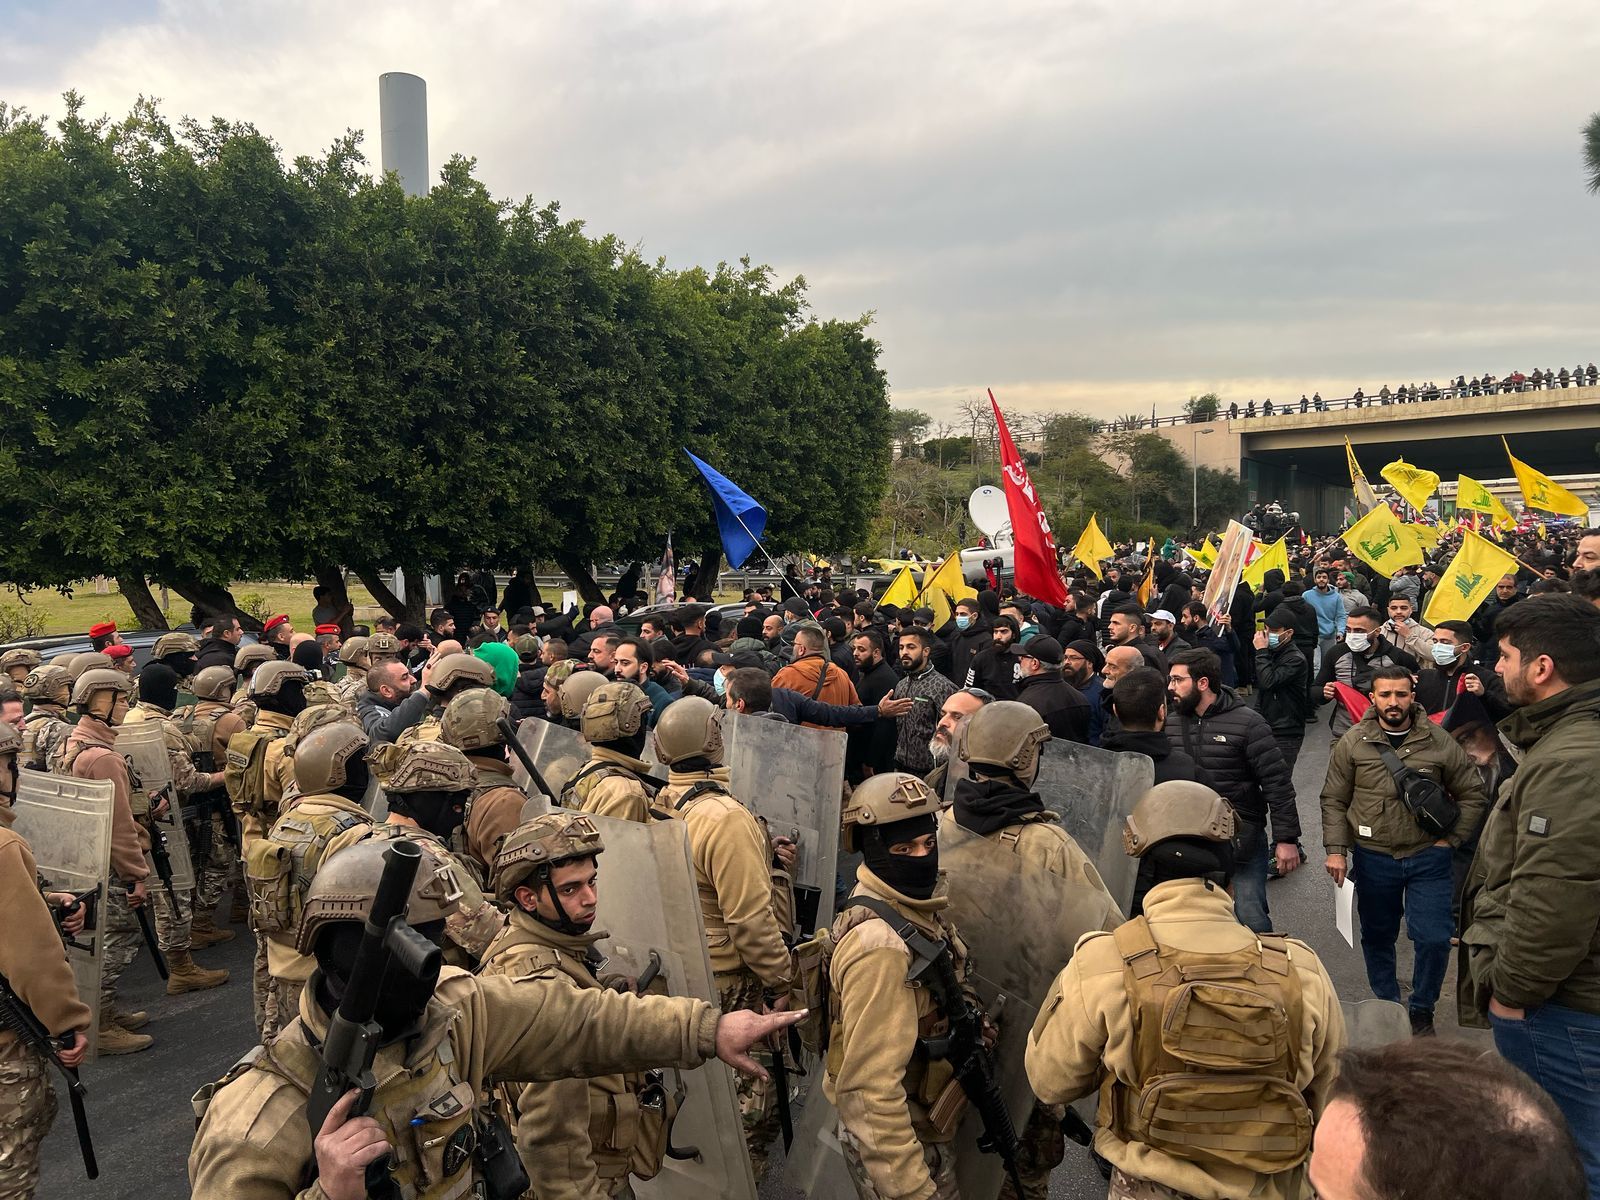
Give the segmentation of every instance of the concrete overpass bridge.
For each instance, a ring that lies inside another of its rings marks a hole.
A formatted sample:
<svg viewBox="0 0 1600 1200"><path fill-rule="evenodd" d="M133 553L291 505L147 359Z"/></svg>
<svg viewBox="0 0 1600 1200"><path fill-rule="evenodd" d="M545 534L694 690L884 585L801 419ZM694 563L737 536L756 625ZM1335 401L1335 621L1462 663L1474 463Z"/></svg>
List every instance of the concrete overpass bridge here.
<svg viewBox="0 0 1600 1200"><path fill-rule="evenodd" d="M1308 530L1338 529L1350 491L1344 441L1348 437L1368 478L1381 487L1380 468L1403 455L1408 463L1436 472L1451 486L1459 472L1485 482L1512 476L1500 439L1504 434L1519 458L1554 477L1590 477L1600 471L1600 386L1449 397L1412 403L1381 405L1374 398L1365 406L1305 412L1294 411L1193 424L1161 424L1155 429L1200 466L1235 470L1246 483L1252 501L1280 500L1286 508L1300 511ZM1593 499L1587 478L1569 484L1586 499Z"/></svg>

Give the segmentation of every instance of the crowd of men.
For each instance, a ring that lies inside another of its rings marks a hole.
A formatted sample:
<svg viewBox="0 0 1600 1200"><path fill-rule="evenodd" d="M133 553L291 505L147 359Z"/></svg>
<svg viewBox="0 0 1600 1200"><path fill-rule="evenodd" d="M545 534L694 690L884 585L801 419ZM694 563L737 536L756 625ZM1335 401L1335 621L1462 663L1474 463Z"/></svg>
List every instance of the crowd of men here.
<svg viewBox="0 0 1600 1200"><path fill-rule="evenodd" d="M1268 397L1259 407L1252 398L1243 406L1231 402L1226 413L1229 419L1249 418L1294 412L1326 411L1331 408L1355 408L1435 401L1442 398L1474 396L1575 387L1593 387L1600 383L1600 370L1591 362L1586 366L1536 369L1530 374L1518 370L1500 378L1486 372L1481 376L1458 376L1454 382L1397 385L1393 390L1386 383L1370 396L1359 386L1350 397L1326 402L1317 391L1308 398L1304 393L1298 402L1274 402Z"/></svg>
<svg viewBox="0 0 1600 1200"><path fill-rule="evenodd" d="M251 1005L262 1047L199 1094L190 1178L195 1196L617 1196L661 1169L672 1121L661 1074L719 1057L733 1066L751 1173L760 1180L787 1107L751 1049L787 1074L781 1027L802 1021L849 1179L861 1197L958 1196L954 1141L973 1087L967 1067L995 1041L973 1016L972 956L947 879L985 852L1054 881L1082 926L1025 1042L1033 1104L1007 1160L1002 1195L1044 1197L1078 1099L1099 1093L1092 1145L1115 1197L1397 1197L1427 1194L1494 1195L1600 1196L1600 1091L1569 1047L1600 1036L1600 902L1592 882L1600 831L1582 790L1600 767L1600 530L1519 543L1526 563L1469 622L1420 621L1443 562L1377 580L1335 539L1307 546L1257 592L1241 584L1223 612L1207 611L1203 575L1157 561L1147 602L1136 597L1145 564L1123 560L1073 572L1065 609L999 588L960 601L938 629L932 608L886 606L825 576L751 589L740 606L649 609L633 591L569 614L542 610L532 589L502 600L465 575L425 627L385 620L346 636L351 614L327 606L311 634L276 615L250 643L233 616L198 614L197 634L166 634L140 670L113 625L93 628L94 652L45 662L25 649L0 655L0 821L7 826L20 768L112 784L113 832L100 996L80 997L58 946L83 928L69 894L42 887L25 840L0 828L0 896L15 921L0 944L0 970L75 1067L93 1023L100 1055L145 1050L149 1015L119 1004L118 980L142 951L165 959L170 995L229 983L194 957L246 927L256 946ZM682 823L718 1002L663 995L605 973L596 927L603 820ZM789 878L797 847L735 792L724 758L723 712L846 733L840 849L860 858L827 931L802 928ZM1332 747L1319 802L1328 876L1353 880L1371 994L1401 1002L1395 954L1402 915L1416 952L1407 1006L1414 1042L1350 1051L1338 995L1311 947L1273 931L1267 882L1305 863L1293 766L1322 723ZM1154 779L1122 831L1137 879L1125 904L1039 793L1043 750L1051 740L1146 757ZM371 1093L314 1098L358 978L380 883L409 860L411 954L376 996ZM0 1033L0 1080L17 1099L0 1125L0 1194L30 1195L55 1102L37 1046ZM520 722L560 724L581 737L588 758L529 820L513 767ZM1428 1039L1454 942L1463 1023L1490 1026L1503 1061ZM152 820L177 805L197 855L192 889L152 881ZM144 720L161 726L171 787L154 795L118 750L118 731Z"/></svg>

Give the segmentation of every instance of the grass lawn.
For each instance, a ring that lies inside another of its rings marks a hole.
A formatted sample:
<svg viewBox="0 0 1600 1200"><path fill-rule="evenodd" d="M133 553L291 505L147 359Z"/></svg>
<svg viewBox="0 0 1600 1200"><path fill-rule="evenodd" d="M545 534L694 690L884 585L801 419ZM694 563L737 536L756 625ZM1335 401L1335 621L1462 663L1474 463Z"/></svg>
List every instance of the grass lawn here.
<svg viewBox="0 0 1600 1200"><path fill-rule="evenodd" d="M95 581L86 581L74 589L70 598L50 589L29 592L23 601L11 586L0 587L0 624L15 623L23 612L40 619L39 635L85 633L90 625L111 619L124 629L134 627L131 611L112 580L105 581L106 594L97 594ZM236 600L246 609L255 609L253 598L261 597L265 613L287 612L296 630L311 631L312 582L299 583L236 583L230 588ZM379 612L367 590L352 578L349 593L359 621ZM169 594L167 606L168 621L173 627L188 622L191 605L176 593ZM161 591L152 588L158 602L162 600Z"/></svg>

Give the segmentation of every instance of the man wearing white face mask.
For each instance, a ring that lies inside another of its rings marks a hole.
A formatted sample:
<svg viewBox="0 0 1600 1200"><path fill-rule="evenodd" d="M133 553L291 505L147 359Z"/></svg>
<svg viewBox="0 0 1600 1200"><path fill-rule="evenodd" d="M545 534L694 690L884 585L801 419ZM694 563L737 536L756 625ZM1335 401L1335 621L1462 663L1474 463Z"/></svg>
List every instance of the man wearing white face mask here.
<svg viewBox="0 0 1600 1200"><path fill-rule="evenodd" d="M1418 674L1417 699L1430 715L1449 711L1461 695L1469 694L1479 698L1495 723L1511 714L1514 707L1507 698L1502 682L1492 666L1486 667L1475 661L1472 630L1469 622L1452 620L1439 623L1434 632L1429 662Z"/></svg>
<svg viewBox="0 0 1600 1200"><path fill-rule="evenodd" d="M1386 639L1380 631L1382 618L1376 609L1365 606L1352 610L1347 617L1344 639L1324 656L1316 685L1325 701L1337 698L1336 684L1343 684L1365 697L1370 690L1374 673L1381 667L1401 666L1415 672L1420 665L1414 656ZM1341 737L1354 723L1345 704L1334 704L1330 718L1330 726L1335 740Z"/></svg>

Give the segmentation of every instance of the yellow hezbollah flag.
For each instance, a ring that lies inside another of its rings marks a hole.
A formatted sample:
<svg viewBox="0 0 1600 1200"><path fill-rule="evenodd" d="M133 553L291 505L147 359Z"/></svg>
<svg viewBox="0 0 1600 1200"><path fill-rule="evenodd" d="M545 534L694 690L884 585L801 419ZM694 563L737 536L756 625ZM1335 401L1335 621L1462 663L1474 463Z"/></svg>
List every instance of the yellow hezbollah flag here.
<svg viewBox="0 0 1600 1200"><path fill-rule="evenodd" d="M1428 552L1437 548L1440 538L1440 530L1436 527L1417 524L1408 524L1403 527L1415 542L1425 557Z"/></svg>
<svg viewBox="0 0 1600 1200"><path fill-rule="evenodd" d="M1437 625L1441 620L1468 620L1488 596L1502 576L1515 573L1518 568L1518 559L1477 534L1464 528L1462 545L1430 598L1424 617L1428 625Z"/></svg>
<svg viewBox="0 0 1600 1200"><path fill-rule="evenodd" d="M879 605L892 604L900 608L911 604L916 600L918 592L909 567L902 567L878 601Z"/></svg>
<svg viewBox="0 0 1600 1200"><path fill-rule="evenodd" d="M1371 511L1379 503L1375 494L1356 458L1348 436L1346 436L1347 463L1350 475L1354 499L1358 512L1364 514Z"/></svg>
<svg viewBox="0 0 1600 1200"><path fill-rule="evenodd" d="M927 590L923 602L934 612L930 628L934 630L941 630L951 619L953 614L951 604L945 592L939 588L934 588Z"/></svg>
<svg viewBox="0 0 1600 1200"><path fill-rule="evenodd" d="M1153 590L1153 570L1156 557L1153 546L1151 546L1146 570L1136 589L1136 598L1141 607L1148 607Z"/></svg>
<svg viewBox="0 0 1600 1200"><path fill-rule="evenodd" d="M1418 468L1406 463L1403 457L1383 467L1382 476L1411 507L1419 511L1425 508L1429 499L1439 486L1440 478L1436 473Z"/></svg>
<svg viewBox="0 0 1600 1200"><path fill-rule="evenodd" d="M978 593L966 583L960 560L960 550L952 551L933 573L925 577L923 587L924 591L936 588L943 590L949 600L953 602L965 599L976 599Z"/></svg>
<svg viewBox="0 0 1600 1200"><path fill-rule="evenodd" d="M1387 577L1403 566L1422 563L1425 557L1416 540L1398 520L1388 505L1380 504L1350 527L1342 537L1351 552Z"/></svg>
<svg viewBox="0 0 1600 1200"><path fill-rule="evenodd" d="M1094 573L1097 578L1103 578L1099 561L1113 557L1114 550L1100 529L1094 513L1089 520L1073 549L1072 556Z"/></svg>
<svg viewBox="0 0 1600 1200"><path fill-rule="evenodd" d="M1479 482L1464 475L1458 475L1456 509L1489 514L1497 526L1514 526L1515 519L1504 503Z"/></svg>
<svg viewBox="0 0 1600 1200"><path fill-rule="evenodd" d="M1576 495L1518 459L1511 452L1503 436L1502 441L1522 492L1525 506L1556 514L1580 517L1587 516L1588 505Z"/></svg>
<svg viewBox="0 0 1600 1200"><path fill-rule="evenodd" d="M1290 572L1285 539L1281 539L1265 549L1263 553L1245 567L1240 578L1258 592L1264 588L1264 576L1267 571L1275 569L1281 571L1287 580Z"/></svg>
<svg viewBox="0 0 1600 1200"><path fill-rule="evenodd" d="M1218 551L1209 533L1205 539L1201 548L1196 551L1186 551L1201 568L1210 570L1215 564Z"/></svg>

